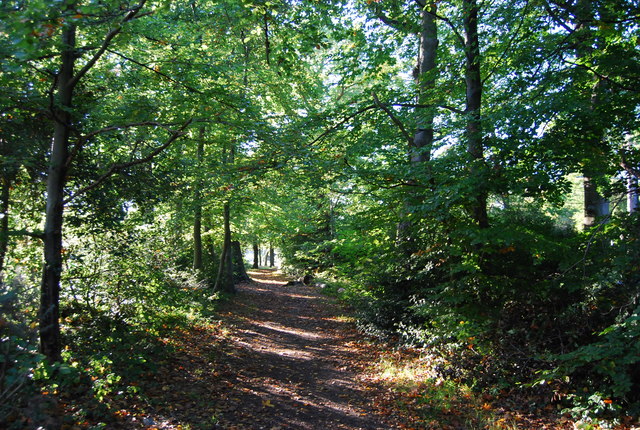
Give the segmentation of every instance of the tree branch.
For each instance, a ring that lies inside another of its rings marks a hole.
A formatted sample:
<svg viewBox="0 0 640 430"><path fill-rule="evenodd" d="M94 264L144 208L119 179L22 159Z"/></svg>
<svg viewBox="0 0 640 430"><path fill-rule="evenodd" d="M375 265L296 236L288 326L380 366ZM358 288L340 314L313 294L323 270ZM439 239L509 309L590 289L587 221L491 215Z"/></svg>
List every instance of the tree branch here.
<svg viewBox="0 0 640 430"><path fill-rule="evenodd" d="M147 0L141 0L141 2L131 10L115 28L109 31L105 37L101 46L93 56L71 80L68 85L72 88L76 86L79 81L95 64L107 50L114 37L122 31L122 24L134 19Z"/></svg>
<svg viewBox="0 0 640 430"><path fill-rule="evenodd" d="M626 86L614 80L608 76L604 75L599 72L593 67L589 66L585 64L580 64L570 60L567 60L563 58L562 61L567 64L581 68L582 68L592 73L601 79L611 83L622 89L636 93L639 92L638 88Z"/></svg>
<svg viewBox="0 0 640 430"><path fill-rule="evenodd" d="M628 163L626 158L624 152L620 154L620 156L621 160L619 164L621 167L631 175L638 179L640 179L640 170L632 166Z"/></svg>
<svg viewBox="0 0 640 430"><path fill-rule="evenodd" d="M24 230L11 230L7 232L8 237L9 236L26 236L39 239L44 239L44 233L42 232L34 232L26 230L22 229Z"/></svg>
<svg viewBox="0 0 640 430"><path fill-rule="evenodd" d="M107 51L124 59L137 65L158 75L161 76L169 81L178 85L192 92L199 94L203 94L203 92L180 81L179 81L164 73L151 67L148 65L138 61L121 53L107 48Z"/></svg>
<svg viewBox="0 0 640 430"><path fill-rule="evenodd" d="M405 138L410 148L413 143L413 139L411 135L407 132L403 124L393 113L388 107L382 104L376 94L372 92L372 96L375 104L389 116L392 121L400 130L402 134Z"/></svg>
<svg viewBox="0 0 640 430"><path fill-rule="evenodd" d="M455 113L460 114L465 114L465 111L451 106L446 105L434 104L425 104L403 103L392 103L391 106L405 107L414 108L431 108L436 107L448 110Z"/></svg>
<svg viewBox="0 0 640 430"><path fill-rule="evenodd" d="M483 84L487 82L490 77L495 73L499 65L504 59L508 51L509 51L521 29L524 24L525 19L528 7L529 7L529 0L527 0L521 14L521 18L519 22L517 27L510 38L506 47L503 51L498 59L482 81Z"/></svg>
<svg viewBox="0 0 640 430"><path fill-rule="evenodd" d="M459 32L453 23L450 19L440 15L425 6L423 9L425 13L427 13L438 19L442 21L449 26L459 44L463 47L465 46L465 39Z"/></svg>
<svg viewBox="0 0 640 430"><path fill-rule="evenodd" d="M418 27L410 23L391 18L383 12L379 4L374 2L375 3L371 3L371 9L376 18L377 18L381 21L388 26L393 28L399 31L409 33L415 34L419 32Z"/></svg>
<svg viewBox="0 0 640 430"><path fill-rule="evenodd" d="M166 142L152 151L145 157L127 162L113 165L103 174L90 184L80 189L72 196L65 200L65 205L77 197L97 187L107 180L111 176L120 171L133 166L145 163L150 161L168 147L176 140L185 134L184 130L191 124L192 120L191 119L183 124L178 130L174 131Z"/></svg>
<svg viewBox="0 0 640 430"><path fill-rule="evenodd" d="M346 123L357 116L369 110L375 109L378 106L374 105L370 105L360 109L344 118L333 126L326 130L315 138L315 139L310 142L309 147L315 144L331 133L333 132Z"/></svg>
<svg viewBox="0 0 640 430"><path fill-rule="evenodd" d="M164 128L168 129L168 127L176 124L165 124L152 121L144 121L146 122L132 123L105 127L91 132L79 137L70 152L66 162L66 167L69 168L73 160L82 149L87 141L100 134L120 130L137 127L150 126Z"/></svg>

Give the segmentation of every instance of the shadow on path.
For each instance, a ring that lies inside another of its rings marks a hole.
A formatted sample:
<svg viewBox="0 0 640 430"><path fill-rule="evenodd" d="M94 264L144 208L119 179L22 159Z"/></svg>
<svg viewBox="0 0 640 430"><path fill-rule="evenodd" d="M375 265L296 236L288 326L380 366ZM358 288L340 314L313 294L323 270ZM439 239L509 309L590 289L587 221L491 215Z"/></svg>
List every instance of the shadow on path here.
<svg viewBox="0 0 640 430"><path fill-rule="evenodd" d="M215 429L390 429L371 409L373 387L365 385L359 379L359 372L372 357L363 356L365 349L357 343L359 335L347 318L341 317L339 307L317 292L313 286L284 286L286 280L272 271L258 270L249 272L255 282L238 285L238 296L221 310L232 334L223 343L219 358L222 365L219 384L227 389L217 390L219 395Z"/></svg>

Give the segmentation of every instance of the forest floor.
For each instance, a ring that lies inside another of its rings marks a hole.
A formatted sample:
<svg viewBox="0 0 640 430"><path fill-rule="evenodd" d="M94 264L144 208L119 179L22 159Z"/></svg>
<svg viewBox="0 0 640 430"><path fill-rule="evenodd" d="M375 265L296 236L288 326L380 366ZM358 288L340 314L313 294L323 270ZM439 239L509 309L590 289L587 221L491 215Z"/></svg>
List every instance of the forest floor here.
<svg viewBox="0 0 640 430"><path fill-rule="evenodd" d="M356 331L352 321L339 307L315 288L302 285L286 286L286 277L269 270L256 270L248 272L255 281L238 285L238 294L217 310L222 321L193 333L186 333L177 349L184 352L161 368L157 375L161 383L152 384L148 397L176 398L165 402L166 408L155 408L155 414L150 414L147 423L153 422L157 428L260 429L386 429L403 427L384 404L390 393L380 384L368 379L367 368L376 358L376 354ZM174 423L191 423L180 426Z"/></svg>
<svg viewBox="0 0 640 430"><path fill-rule="evenodd" d="M184 329L163 339L172 352L158 361L156 371L145 374L133 384L141 389L139 395L112 401L108 408L116 413L103 426L81 425L62 425L63 430L96 429L156 429L160 430L233 429L269 430L292 429L507 429L572 429L574 423L543 406L530 413L519 412L503 401L487 394L479 395L435 378L430 369L430 358L423 350L393 350L361 335L346 310L316 287L298 284L289 286L285 277L271 270L249 271L254 281L238 285L238 294L217 309L217 321ZM511 397L511 403L525 406L528 399Z"/></svg>
<svg viewBox="0 0 640 430"><path fill-rule="evenodd" d="M457 429L574 428L566 418L554 423L547 413L534 417L492 406L489 396L480 397L443 385L433 387L425 357L417 351L406 350L394 352L365 338L357 331L353 320L342 307L315 287L301 285L287 286L285 277L271 270L254 270L249 273L255 282L238 284L238 294L219 309L220 322L188 332L176 340L178 354L162 365L144 391L153 406L141 424L148 429L336 429Z"/></svg>

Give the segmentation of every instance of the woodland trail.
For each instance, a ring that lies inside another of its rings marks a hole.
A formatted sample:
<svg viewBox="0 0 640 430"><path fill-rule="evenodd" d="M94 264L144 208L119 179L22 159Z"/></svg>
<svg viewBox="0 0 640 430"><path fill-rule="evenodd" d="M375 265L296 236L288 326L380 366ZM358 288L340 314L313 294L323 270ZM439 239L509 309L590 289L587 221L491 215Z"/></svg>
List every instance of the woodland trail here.
<svg viewBox="0 0 640 430"><path fill-rule="evenodd" d="M285 277L270 270L249 271L254 281L238 285L238 294L218 307L212 320L167 329L166 334L158 338L165 350L140 377L128 382L129 386L141 389L138 396L112 395L97 405L88 390L78 387L87 397L71 399L72 394L62 399L60 409L66 417L83 413L90 420L74 425L63 425L62 430L104 429L109 430L339 430L427 429L431 430L510 429L573 429L570 419L559 418L547 408L521 413L531 399L507 394L506 398L498 399L486 393L479 395L438 384L429 370L430 356L407 349L392 351L387 346L367 342L355 327L353 321L334 300L321 294L317 288L299 284L287 286ZM381 365L395 364L398 374L383 376ZM405 370L413 375L403 382Z"/></svg>
<svg viewBox="0 0 640 430"><path fill-rule="evenodd" d="M254 281L237 285L239 293L216 310L218 321L204 326L195 326L165 340L173 346L174 353L160 362L157 371L141 384L147 400L147 405L129 405L130 413L123 428L137 428L163 430L242 430L327 429L369 430L407 428L398 422L401 418L393 412L394 393L370 376L370 369L380 355L380 348L365 342L355 328L351 318L342 315L343 310L316 288L302 285L286 286L287 279L271 270L255 270L249 272Z"/></svg>
<svg viewBox="0 0 640 430"><path fill-rule="evenodd" d="M230 429L387 429L392 426L376 414L372 404L378 388L363 381L361 370L374 358L367 355L367 349L359 341L359 335L347 318L342 317L340 308L318 292L317 288L301 285L285 286L285 277L267 270L249 272L255 282L238 285L238 296L222 310L226 323L231 325L231 334L222 345L221 359L225 369L221 384L227 388L219 393L222 406L215 428Z"/></svg>

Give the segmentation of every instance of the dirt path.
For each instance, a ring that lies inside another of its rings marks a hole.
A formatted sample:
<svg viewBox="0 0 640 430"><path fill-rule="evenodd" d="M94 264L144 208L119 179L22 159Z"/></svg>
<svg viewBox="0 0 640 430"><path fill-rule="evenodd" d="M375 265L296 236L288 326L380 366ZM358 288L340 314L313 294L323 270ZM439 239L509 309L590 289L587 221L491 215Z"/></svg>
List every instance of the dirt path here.
<svg viewBox="0 0 640 430"><path fill-rule="evenodd" d="M217 321L203 321L170 329L170 334L157 340L167 345L166 353L153 362L152 371L142 373L137 381L127 381L128 389L139 389L139 396L118 392L97 404L91 399L63 403L65 414L74 416L78 425L63 425L62 430L104 429L113 430L229 430L340 429L357 430L398 429L463 430L487 428L502 429L568 429L573 427L571 421L547 409L531 411L526 393L497 398L487 393L472 393L467 389L433 379L429 364L432 358L423 351L406 349L393 351L382 345L368 344L356 330L353 323L333 301L320 293L317 288L300 285L288 286L284 277L267 270L251 271L254 282L239 285L237 295L217 309Z"/></svg>
<svg viewBox="0 0 640 430"><path fill-rule="evenodd" d="M238 285L238 296L221 311L232 333L223 344L218 365L223 364L223 371L219 373L221 385L227 389L219 391L219 415L215 418L217 429L387 429L391 427L372 411L377 388L363 383L360 375L362 368L372 357L367 355L367 349L358 342L359 335L347 318L341 316L341 310L313 287L301 286L284 286L286 279L266 270L249 272L256 282Z"/></svg>

